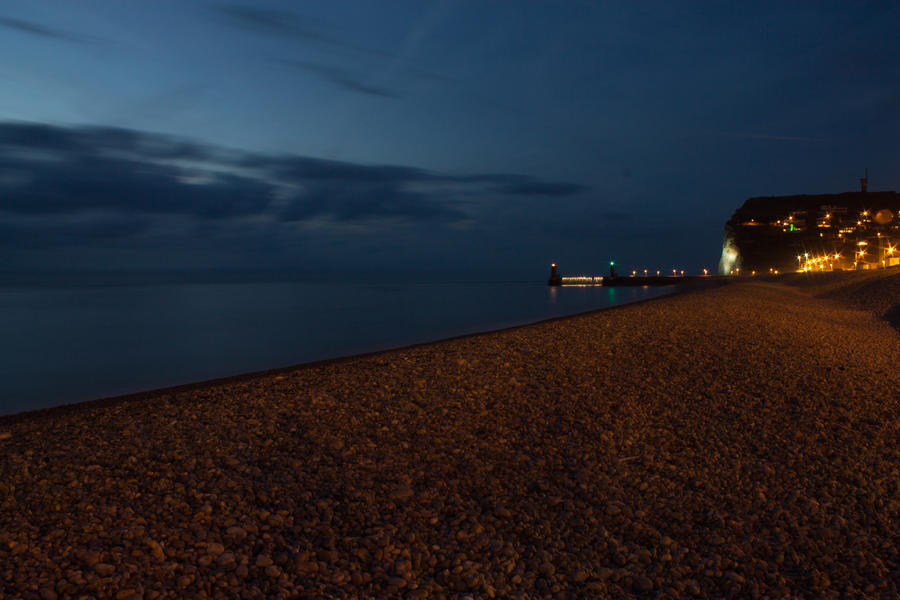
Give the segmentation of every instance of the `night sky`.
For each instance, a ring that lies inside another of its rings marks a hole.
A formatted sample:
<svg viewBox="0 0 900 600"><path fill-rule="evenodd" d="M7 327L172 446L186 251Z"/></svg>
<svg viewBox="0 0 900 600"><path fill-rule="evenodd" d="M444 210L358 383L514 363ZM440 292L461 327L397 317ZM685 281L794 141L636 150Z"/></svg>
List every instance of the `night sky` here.
<svg viewBox="0 0 900 600"><path fill-rule="evenodd" d="M0 4L0 271L177 269L258 269L331 273L401 272L543 279L550 261L558 261L565 273L600 272L613 257L623 267L697 270L718 265L724 221L749 196L854 191L867 166L872 190L900 189L900 4L856 2L381 2L257 2L251 3L35 0Z"/></svg>

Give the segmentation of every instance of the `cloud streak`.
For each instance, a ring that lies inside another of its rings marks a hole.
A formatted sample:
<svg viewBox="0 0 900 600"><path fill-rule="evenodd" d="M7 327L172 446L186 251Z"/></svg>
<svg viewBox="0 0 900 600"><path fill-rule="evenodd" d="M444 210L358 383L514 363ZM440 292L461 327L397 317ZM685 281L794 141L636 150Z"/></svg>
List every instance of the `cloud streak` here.
<svg viewBox="0 0 900 600"><path fill-rule="evenodd" d="M63 31L50 28L28 21L7 17L0 17L0 26L15 31L38 37L81 44L89 42L88 38Z"/></svg>
<svg viewBox="0 0 900 600"><path fill-rule="evenodd" d="M454 79L435 72L408 64L408 48L399 53L361 45L329 35L313 24L294 13L246 6L228 5L216 7L216 11L227 19L231 25L262 36L281 38L290 38L319 46L350 53L358 57L387 59L391 63L386 71L393 73L398 70L407 76L448 84L457 83ZM333 67L306 62L280 59L276 62L314 73L322 78L348 90L370 95L396 97L397 93L364 82L344 71Z"/></svg>
<svg viewBox="0 0 900 600"><path fill-rule="evenodd" d="M262 34L292 37L306 40L331 43L335 42L319 34L295 14L289 12L255 8L247 6L228 5L218 7L217 11L236 25Z"/></svg>
<svg viewBox="0 0 900 600"><path fill-rule="evenodd" d="M321 79L345 90L366 95L390 98L398 97L398 94L386 88L367 83L338 68L309 62L278 59L277 63L314 74Z"/></svg>
<svg viewBox="0 0 900 600"><path fill-rule="evenodd" d="M386 223L440 227L477 218L468 199L476 195L491 206L525 196L563 197L579 194L587 188L573 183L544 181L519 174L443 174L406 166L370 165L293 155L277 155L235 151L171 137L125 129L91 127L69 128L40 124L0 123L0 219L6 243L20 243L24 236L35 244L68 243L141 236L155 225L176 222L206 223L206 231L241 228L243 223L293 224L319 222L375 225Z"/></svg>
<svg viewBox="0 0 900 600"><path fill-rule="evenodd" d="M807 142L820 143L828 141L822 138L803 136L798 136L782 135L763 133L735 132L722 132L723 135L730 137L749 139L775 141L800 142Z"/></svg>
<svg viewBox="0 0 900 600"><path fill-rule="evenodd" d="M217 7L218 13L224 16L234 25L261 35L292 38L304 41L323 44L367 55L376 55L389 58L396 58L396 54L378 49L360 46L354 43L332 37L322 32L295 13L246 6L232 5L226 5Z"/></svg>

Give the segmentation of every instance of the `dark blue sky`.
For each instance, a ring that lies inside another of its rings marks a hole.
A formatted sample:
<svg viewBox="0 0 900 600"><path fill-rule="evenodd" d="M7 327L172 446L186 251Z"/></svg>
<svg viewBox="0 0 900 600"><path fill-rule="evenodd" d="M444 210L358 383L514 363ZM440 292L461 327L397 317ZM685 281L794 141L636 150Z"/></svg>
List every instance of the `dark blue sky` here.
<svg viewBox="0 0 900 600"><path fill-rule="evenodd" d="M864 167L870 167L870 189L900 189L900 6L895 3L493 2L262 2L246 3L41 0L0 5L0 251L5 269L235 268L316 269L327 271L401 269L543 277L547 263L556 259L566 271L600 271L611 257L626 267L698 269L718 263L724 221L749 196L855 190Z"/></svg>

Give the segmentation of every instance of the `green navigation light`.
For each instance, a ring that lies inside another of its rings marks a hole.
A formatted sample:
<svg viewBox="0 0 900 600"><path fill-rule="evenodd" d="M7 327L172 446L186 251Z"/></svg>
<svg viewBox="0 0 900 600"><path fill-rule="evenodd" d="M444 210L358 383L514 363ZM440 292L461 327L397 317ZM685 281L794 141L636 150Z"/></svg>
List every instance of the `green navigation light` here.
<svg viewBox="0 0 900 600"><path fill-rule="evenodd" d="M614 261L610 261L610 266L614 266L615 262Z"/></svg>

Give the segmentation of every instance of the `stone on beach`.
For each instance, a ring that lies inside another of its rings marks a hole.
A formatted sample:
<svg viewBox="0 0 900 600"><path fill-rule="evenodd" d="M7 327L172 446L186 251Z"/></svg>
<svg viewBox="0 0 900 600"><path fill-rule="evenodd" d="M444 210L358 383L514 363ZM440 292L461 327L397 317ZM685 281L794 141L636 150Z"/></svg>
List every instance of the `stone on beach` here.
<svg viewBox="0 0 900 600"><path fill-rule="evenodd" d="M286 597L313 598L607 598L900 597L900 393L900 335L890 319L900 306L900 274L884 273L741 282L536 325L181 390L159 392L152 396L0 418L0 597L81 598Z"/></svg>

